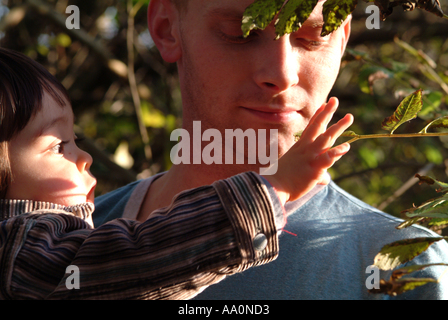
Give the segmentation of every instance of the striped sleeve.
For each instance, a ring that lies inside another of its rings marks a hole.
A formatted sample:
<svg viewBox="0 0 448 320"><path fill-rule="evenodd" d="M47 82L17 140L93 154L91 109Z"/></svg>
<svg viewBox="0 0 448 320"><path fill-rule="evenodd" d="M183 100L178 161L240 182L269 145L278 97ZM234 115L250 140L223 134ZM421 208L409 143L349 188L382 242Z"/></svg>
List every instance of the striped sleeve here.
<svg viewBox="0 0 448 320"><path fill-rule="evenodd" d="M7 299L184 299L192 298L208 286L221 280L226 276L272 261L278 255L278 241L273 209L267 190L259 176L254 173L245 173L210 185L186 191L177 195L169 207L155 211L144 223L118 218L94 230L84 221L69 214L26 214L6 220L0 224L0 298ZM73 275L65 271L71 264L79 270L79 289L68 289L66 285Z"/></svg>

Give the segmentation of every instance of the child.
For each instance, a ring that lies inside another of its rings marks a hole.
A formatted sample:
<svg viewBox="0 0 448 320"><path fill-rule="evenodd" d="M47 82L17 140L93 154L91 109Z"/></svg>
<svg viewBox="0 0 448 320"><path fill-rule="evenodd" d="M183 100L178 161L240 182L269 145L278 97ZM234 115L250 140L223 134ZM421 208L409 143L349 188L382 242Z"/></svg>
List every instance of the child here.
<svg viewBox="0 0 448 320"><path fill-rule="evenodd" d="M278 253L278 231L284 226L282 206L285 202L301 197L317 183L325 183L325 170L349 150L347 143L329 150L338 136L352 123L352 116L347 116L326 131L326 127L336 109L337 101L333 99L318 110L300 139L280 161L277 174L263 178L254 173L249 172L178 194L169 207L160 209L143 223L124 219L117 219L94 229L91 219L96 181L89 171L93 158L77 147L73 127L73 114L65 88L40 65L24 55L0 48L0 212L0 298L5 299L184 299L193 297L207 286L221 280L226 276L274 260ZM79 271L79 289L68 290L71 274L66 274L69 266L76 266ZM260 232L266 236L263 247L253 241ZM185 204L194 210L182 211Z"/></svg>

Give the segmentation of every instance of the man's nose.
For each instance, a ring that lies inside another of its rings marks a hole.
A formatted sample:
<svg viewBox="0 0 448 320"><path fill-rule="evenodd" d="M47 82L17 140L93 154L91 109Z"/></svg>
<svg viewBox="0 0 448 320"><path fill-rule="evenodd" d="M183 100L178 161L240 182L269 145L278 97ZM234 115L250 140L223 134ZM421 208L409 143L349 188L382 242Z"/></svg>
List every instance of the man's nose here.
<svg viewBox="0 0 448 320"><path fill-rule="evenodd" d="M272 91L278 93L285 91L299 83L299 59L297 49L292 46L290 38L290 35L286 35L277 40L270 40L270 43L263 48L258 56L258 66L254 78L258 86Z"/></svg>

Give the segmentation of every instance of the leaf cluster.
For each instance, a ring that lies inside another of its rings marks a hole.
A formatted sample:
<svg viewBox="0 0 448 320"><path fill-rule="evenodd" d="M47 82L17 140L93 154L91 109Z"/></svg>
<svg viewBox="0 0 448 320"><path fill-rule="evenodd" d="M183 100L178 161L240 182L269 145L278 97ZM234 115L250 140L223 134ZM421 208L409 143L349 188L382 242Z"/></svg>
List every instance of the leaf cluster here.
<svg viewBox="0 0 448 320"><path fill-rule="evenodd" d="M394 134L395 130L405 123L416 118L423 105L422 98L422 90L418 90L402 100L394 114L384 119L381 127L391 133L385 135L381 134L371 135L359 135L352 131L348 131L342 135L352 138L349 142L353 142L360 139L379 138L412 137L435 136L446 135L446 133L429 133L428 130L438 128L448 128L448 117L441 117L434 120L427 124L420 132L413 134ZM398 225L396 229L403 229L420 222L425 221L432 225L444 225L448 226L448 184L429 176L423 176L416 174L421 184L425 183L429 185L433 185L437 187L436 191L441 195L438 197L427 201L416 207L402 211L408 219ZM424 237L419 238L400 240L384 246L374 259L374 265L382 270L392 270L410 261L428 249L430 245L441 240L448 239L448 237ZM415 278L409 277L401 278L405 275L431 266L448 264L437 264L405 266L393 271L392 275L388 281L384 280L380 280L380 288L369 290L373 293L385 293L391 295L396 295L414 289L419 286L432 282L437 282L437 280L429 278Z"/></svg>
<svg viewBox="0 0 448 320"><path fill-rule="evenodd" d="M362 139L381 138L402 138L436 136L443 136L448 134L445 132L433 133L428 131L429 129L442 128L448 129L448 116L439 117L428 124L420 131L418 133L402 134L395 134L396 130L405 123L416 118L423 106L422 93L421 89L404 98L394 113L394 114L384 119L382 123L382 128L391 133L387 134L379 134L359 135L353 131L348 131L342 134L343 137L350 137L349 143Z"/></svg>
<svg viewBox="0 0 448 320"><path fill-rule="evenodd" d="M297 31L309 17L319 1L317 0L290 0L286 1L280 0L256 0L245 10L242 21L242 26L243 36L247 37L252 30L259 29L263 30L269 25L274 22L277 39L286 34L292 33ZM327 0L323 5L322 11L324 23L321 34L323 38L339 28L344 20L354 11L358 3L358 0ZM444 18L448 18L443 12L441 8L438 0L427 1L415 0L414 1L364 0L364 2L372 2L379 7L381 14L383 20L392 13L393 8L401 4L405 11L412 11L416 7L435 14Z"/></svg>

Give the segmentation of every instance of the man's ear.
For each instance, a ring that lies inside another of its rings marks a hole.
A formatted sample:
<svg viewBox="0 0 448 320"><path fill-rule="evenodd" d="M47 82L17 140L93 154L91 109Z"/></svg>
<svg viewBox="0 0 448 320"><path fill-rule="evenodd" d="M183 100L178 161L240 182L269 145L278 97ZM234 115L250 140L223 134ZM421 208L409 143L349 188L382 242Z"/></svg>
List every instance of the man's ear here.
<svg viewBox="0 0 448 320"><path fill-rule="evenodd" d="M352 15L349 15L343 23L341 27L342 29L343 34L342 37L343 37L342 42L342 46L341 51L342 49L342 56L344 53L350 36L351 30L351 23Z"/></svg>
<svg viewBox="0 0 448 320"><path fill-rule="evenodd" d="M148 26L151 36L161 55L164 60L171 63L177 62L181 56L181 45L178 21L178 12L174 5L170 0L151 0L148 7Z"/></svg>

